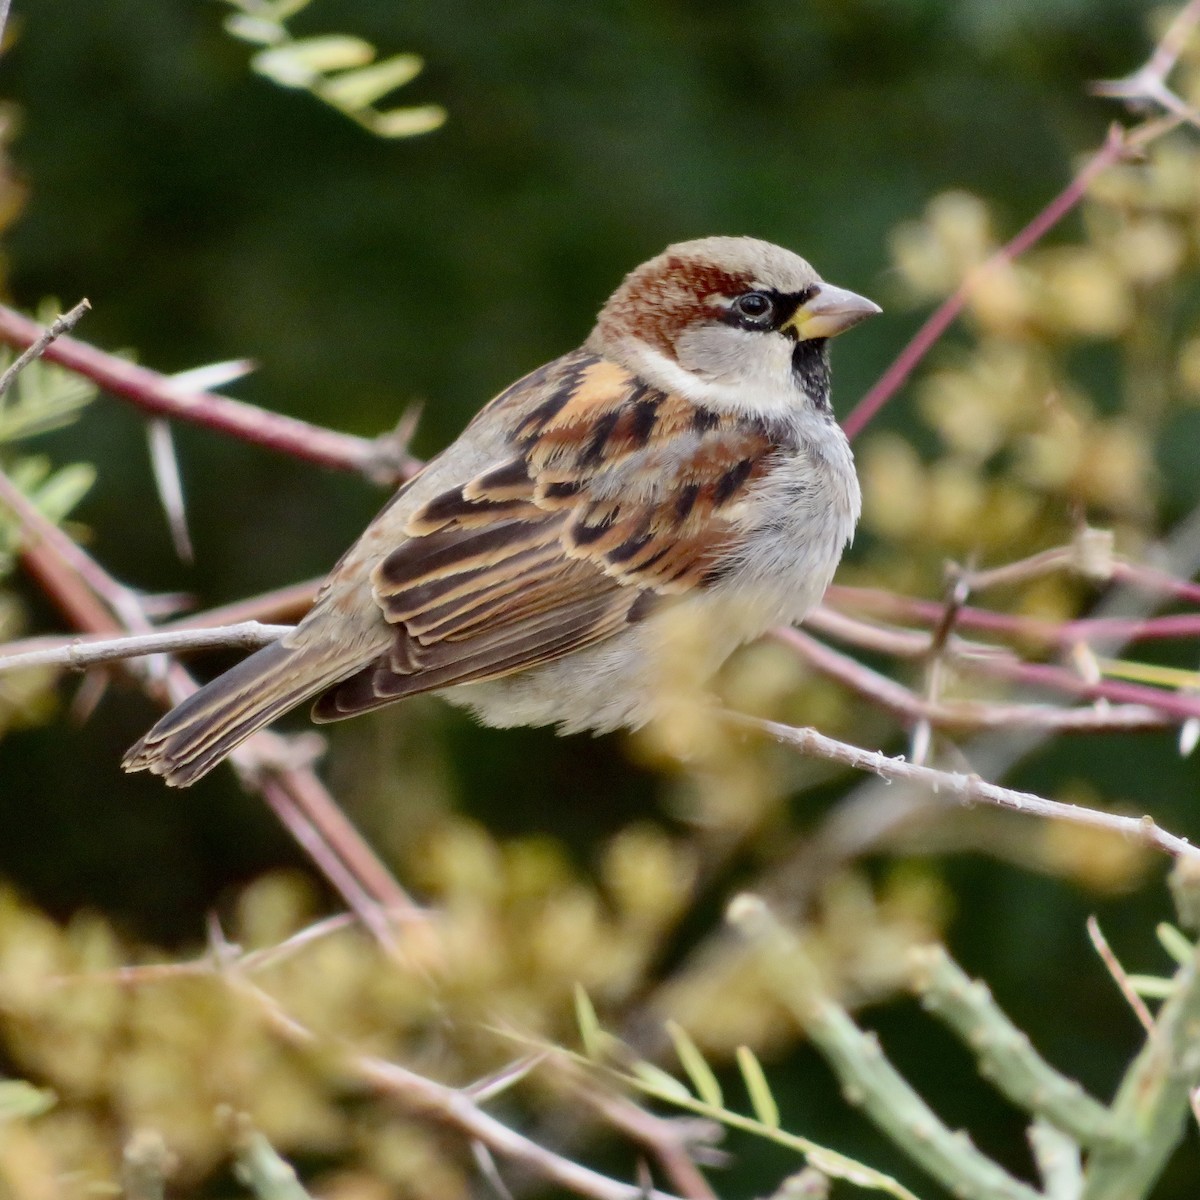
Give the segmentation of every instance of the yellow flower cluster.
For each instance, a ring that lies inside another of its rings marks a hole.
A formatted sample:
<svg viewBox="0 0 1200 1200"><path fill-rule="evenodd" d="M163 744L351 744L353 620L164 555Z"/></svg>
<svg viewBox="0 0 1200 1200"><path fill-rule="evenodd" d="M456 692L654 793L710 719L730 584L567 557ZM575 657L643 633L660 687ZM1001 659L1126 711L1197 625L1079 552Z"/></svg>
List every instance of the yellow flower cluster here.
<svg viewBox="0 0 1200 1200"><path fill-rule="evenodd" d="M884 544L868 561L866 575L890 585L899 543L911 570L912 555L924 562L926 579L936 582L945 557L995 564L1065 540L1083 519L1113 526L1124 549L1136 549L1148 533L1157 503L1156 446L1175 409L1200 398L1200 338L1181 324L1184 277L1200 263L1200 149L1186 136L1155 142L1144 161L1114 166L1095 180L1071 240L1036 248L1017 262L996 259L995 223L983 200L958 191L934 198L922 219L899 228L891 246L903 293L911 302L928 303L965 288L969 339L948 339L913 385L917 415L934 439L882 429L867 436L859 455L866 497L864 526Z"/></svg>

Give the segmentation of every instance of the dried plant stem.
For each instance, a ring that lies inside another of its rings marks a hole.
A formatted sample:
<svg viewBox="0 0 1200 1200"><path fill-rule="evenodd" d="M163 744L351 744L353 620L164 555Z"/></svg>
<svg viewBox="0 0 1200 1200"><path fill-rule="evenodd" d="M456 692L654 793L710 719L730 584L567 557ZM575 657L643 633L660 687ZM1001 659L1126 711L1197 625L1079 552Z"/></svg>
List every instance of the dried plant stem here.
<svg viewBox="0 0 1200 1200"><path fill-rule="evenodd" d="M51 644L17 653L0 654L0 674L37 667L58 666L81 670L94 665L154 654L225 647L255 649L273 642L294 627L287 625L265 625L255 621L245 621L238 624L196 629L165 631L119 638L73 638L65 642L60 639L40 639Z"/></svg>
<svg viewBox="0 0 1200 1200"><path fill-rule="evenodd" d="M271 622L297 618L305 613L311 605L323 580L321 577L280 588L164 623L163 631L205 628L251 621Z"/></svg>
<svg viewBox="0 0 1200 1200"><path fill-rule="evenodd" d="M410 474L414 465L403 446L390 437L372 440L331 430L210 392L185 390L168 377L72 338L62 337L43 348L45 358L86 377L110 393L128 401L145 412L186 421L319 465L355 471L381 483L395 483ZM47 332L41 326L8 307L0 306L0 341L20 348L33 348Z"/></svg>
<svg viewBox="0 0 1200 1200"><path fill-rule="evenodd" d="M989 783L974 775L938 770L839 741L809 728L795 727L741 714L725 713L726 718L734 724L760 731L803 754L870 772L887 781L901 781L930 789L934 794L964 805L980 803L1015 812L1107 830L1180 859L1186 858L1200 861L1200 850L1186 839L1163 830L1149 816L1133 817L1063 803Z"/></svg>
<svg viewBox="0 0 1200 1200"><path fill-rule="evenodd" d="M135 964L104 970L47 976L41 981L43 986L56 987L89 986L109 984L132 987L182 978L208 977L214 973L218 965L236 962L238 969L245 974L277 965L317 941L346 929L357 921L353 914L341 913L315 922L280 943L247 952L222 941L219 956L213 946L201 957L190 960Z"/></svg>
<svg viewBox="0 0 1200 1200"><path fill-rule="evenodd" d="M1063 621L1055 621L964 606L958 616L958 627L971 632L996 635L1048 647L1071 646L1076 643L1117 639L1127 642L1192 638L1200 636L1200 613L1187 613L1141 618L1086 617ZM851 612L932 626L939 618L943 606L936 601L903 596L883 589L833 585L826 592L825 606L841 613Z"/></svg>
<svg viewBox="0 0 1200 1200"><path fill-rule="evenodd" d="M1169 718L1172 725L1200 715L1200 697L1116 679L1088 679L1074 670L1052 664L1028 662L1001 648L957 641L946 650L947 661L962 671L988 675L1030 687L1046 689L1090 700L1100 700L1150 708ZM805 623L840 640L865 648L907 658L919 658L928 652L929 634L865 623L828 608L821 608L810 614ZM786 631L775 630L774 635L790 645L792 640ZM1046 721L1046 730L1055 730L1059 727L1052 721Z"/></svg>
<svg viewBox="0 0 1200 1200"><path fill-rule="evenodd" d="M1087 921L1087 931L1094 948L1111 977L1144 1030L1148 1033L1152 1030L1154 1023L1153 1017L1143 998L1135 990L1127 974L1103 933L1095 916L1091 914Z"/></svg>
<svg viewBox="0 0 1200 1200"><path fill-rule="evenodd" d="M671 1194L620 1182L566 1158L528 1138L486 1113L468 1092L449 1087L379 1057L347 1051L340 1060L348 1075L366 1086L395 1100L407 1111L436 1119L484 1146L493 1153L518 1164L552 1184L593 1200L681 1200ZM231 984L257 1002L269 1027L281 1037L297 1047L308 1049L322 1046L316 1035L284 1010L275 999L234 971L229 973Z"/></svg>
<svg viewBox="0 0 1200 1200"><path fill-rule="evenodd" d="M974 292L998 266L1015 260L1036 244L1083 200L1093 179L1135 149L1139 149L1184 121L1196 123L1196 114L1166 87L1166 81L1200 16L1200 3L1190 0L1178 14L1143 66L1115 85L1100 85L1097 92L1127 100L1158 105L1170 114L1167 118L1148 122L1129 132L1114 123L1100 148L1094 152L1068 184L1017 234L964 280L958 289L939 306L842 423L847 435L853 440L895 394L924 357L964 309Z"/></svg>
<svg viewBox="0 0 1200 1200"><path fill-rule="evenodd" d="M37 340L29 345L0 376L0 396L4 395L21 372L28 364L44 354L51 343L73 328L91 307L90 302L85 298L67 313L59 315L50 325L43 329ZM3 7L0 11L0 39L3 34L3 24L7 17L7 0L5 0Z"/></svg>
<svg viewBox="0 0 1200 1200"><path fill-rule="evenodd" d="M590 1086L581 1090L582 1098L598 1110L613 1127L622 1131L642 1145L658 1159L666 1175L685 1200L718 1200L716 1194L691 1157L678 1120L671 1121L650 1112L626 1098Z"/></svg>
<svg viewBox="0 0 1200 1200"><path fill-rule="evenodd" d="M972 980L939 945L927 945L910 950L913 990L918 994L925 1009L948 1026L978 1059L981 1073L1020 1108L1043 1119L1084 1146L1127 1144L1132 1131L1119 1125L1111 1111L1084 1091L1078 1083L1057 1072L1035 1051L1026 1035L1000 1010L985 984Z"/></svg>

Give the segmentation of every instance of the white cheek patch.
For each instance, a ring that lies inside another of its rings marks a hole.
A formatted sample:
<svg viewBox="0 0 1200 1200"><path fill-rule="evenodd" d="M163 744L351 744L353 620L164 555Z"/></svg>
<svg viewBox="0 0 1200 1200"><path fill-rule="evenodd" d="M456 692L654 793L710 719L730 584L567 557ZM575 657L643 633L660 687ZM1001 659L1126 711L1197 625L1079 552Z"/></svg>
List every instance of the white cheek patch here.
<svg viewBox="0 0 1200 1200"><path fill-rule="evenodd" d="M816 415L811 400L799 386L791 367L791 342L777 335L749 332L721 326L683 335L680 340L692 339L685 349L677 343L680 362L667 356L639 339L629 338L619 346L619 361L647 382L692 402L721 411L761 417L779 417L803 423ZM716 350L706 344L708 336L724 332L732 336L728 342L716 341ZM732 359L721 347L732 346ZM707 371L704 366L706 360L711 364Z"/></svg>

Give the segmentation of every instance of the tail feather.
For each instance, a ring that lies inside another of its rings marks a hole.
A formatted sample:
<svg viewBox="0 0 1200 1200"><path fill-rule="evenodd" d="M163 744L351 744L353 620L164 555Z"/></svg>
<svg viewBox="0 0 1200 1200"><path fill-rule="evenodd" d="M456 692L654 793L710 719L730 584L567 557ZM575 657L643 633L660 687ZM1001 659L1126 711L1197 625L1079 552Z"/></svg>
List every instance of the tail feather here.
<svg viewBox="0 0 1200 1200"><path fill-rule="evenodd" d="M216 766L246 738L300 703L349 675L362 665L361 660L330 654L325 646L323 659L310 648L286 646L277 641L261 649L181 702L126 753L121 766L128 772L148 770L172 786L188 786Z"/></svg>

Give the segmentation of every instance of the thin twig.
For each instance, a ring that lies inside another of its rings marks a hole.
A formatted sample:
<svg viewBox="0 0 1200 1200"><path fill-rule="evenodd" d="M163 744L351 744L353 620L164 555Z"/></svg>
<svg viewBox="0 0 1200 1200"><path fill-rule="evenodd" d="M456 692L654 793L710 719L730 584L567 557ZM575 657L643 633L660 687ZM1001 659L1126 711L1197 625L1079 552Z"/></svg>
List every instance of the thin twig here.
<svg viewBox="0 0 1200 1200"><path fill-rule="evenodd" d="M549 1182L592 1200L681 1200L656 1189L647 1190L607 1177L536 1143L483 1111L467 1092L444 1085L392 1062L375 1056L348 1051L340 1059L346 1072L367 1086L397 1101L408 1111L433 1117L487 1147L490 1151L523 1166ZM235 988L256 1000L269 1026L289 1043L302 1048L316 1048L321 1044L315 1033L293 1017L271 996L233 970L227 976Z"/></svg>
<svg viewBox="0 0 1200 1200"><path fill-rule="evenodd" d="M85 298L67 313L59 315L50 325L43 330L37 340L31 343L0 376L0 396L5 394L16 378L30 363L44 354L51 343L74 327L87 311L91 309L90 302ZM3 24L7 19L8 4L6 0L0 14L0 39L3 33Z"/></svg>
<svg viewBox="0 0 1200 1200"><path fill-rule="evenodd" d="M390 952L395 944L388 918L414 918L413 936L422 938L425 927L421 910L410 898L341 811L331 795L307 766L297 766L285 749L288 743L268 731L260 731L234 751L230 758L247 788L260 794L350 906ZM27 540L43 550L46 561L55 565L49 578L76 591L82 584L102 598L113 616L100 612L99 628L85 626L89 632L113 633L114 623L140 634L153 632L138 597L106 573L98 564L40 512L0 470L0 499L17 514ZM148 693L164 704L174 704L196 689L194 681L177 663L159 673L143 670L134 672ZM128 669L137 668L141 660L125 660ZM427 958L433 947L424 945L420 953Z"/></svg>
<svg viewBox="0 0 1200 1200"><path fill-rule="evenodd" d="M287 625L265 625L255 621L246 621L239 624L191 630L168 631L117 638L90 639L78 637L53 645L20 653L0 655L0 674L37 667L60 666L81 670L97 664L124 660L154 654L226 647L256 649L273 642L295 627Z"/></svg>
<svg viewBox="0 0 1200 1200"><path fill-rule="evenodd" d="M1154 1026L1154 1019L1144 1001L1133 986L1127 974L1103 933L1095 916L1089 915L1086 925L1089 937L1098 955L1123 996L1145 1031L1150 1034Z"/></svg>
<svg viewBox="0 0 1200 1200"><path fill-rule="evenodd" d="M1200 848L1158 826L1150 816L1132 817L1049 800L1034 794L1005 788L968 774L938 770L830 738L813 729L796 727L742 714L725 713L727 720L762 732L803 754L871 772L887 781L901 781L926 787L935 794L966 805L981 803L1009 811L1110 831L1176 858L1200 857Z"/></svg>
<svg viewBox="0 0 1200 1200"><path fill-rule="evenodd" d="M796 628L776 628L771 635L800 655L809 665L906 721L927 721L934 727L956 731L1029 727L1068 732L1130 731L1160 728L1177 724L1178 720L1147 705L1114 705L1065 708L1042 704L1000 703L977 701L933 701L925 699L903 685Z"/></svg>
<svg viewBox="0 0 1200 1200"><path fill-rule="evenodd" d="M1085 617L1062 621L1054 621L1017 614L996 612L967 605L959 611L957 623L961 629L1013 639L1046 647L1069 646L1077 642L1116 638L1124 642L1200 638L1200 613L1184 613L1142 618L1119 618ZM879 588L832 585L826 592L824 606L930 626L939 619L944 607L935 601L905 596Z"/></svg>
<svg viewBox="0 0 1200 1200"><path fill-rule="evenodd" d="M935 310L880 378L868 391L842 423L848 438L854 439L894 395L933 346L964 309L975 291L997 267L1015 259L1036 243L1082 201L1092 181L1127 152L1126 132L1114 124L1103 143L1062 191L1049 202L1022 230L978 268L970 273L956 291Z"/></svg>
<svg viewBox="0 0 1200 1200"><path fill-rule="evenodd" d="M1179 722L1200 715L1200 697L1116 679L1083 677L1076 671L1051 664L1029 662L1002 648L957 642L947 649L947 659L962 671L988 675L1033 688L1043 688L1086 699L1150 707ZM834 638L869 649L907 658L921 657L928 651L929 635L912 631L891 629L859 621L828 608L820 608L809 614L806 624Z"/></svg>
<svg viewBox="0 0 1200 1200"><path fill-rule="evenodd" d="M211 949L202 956L194 959L129 965L103 970L45 976L40 982L43 986L64 988L110 984L131 987L177 979L212 976L219 965ZM234 960L242 971L248 973L276 966L312 943L348 928L358 922L357 915L346 912L319 920L279 943L253 951L243 951L233 946Z"/></svg>
<svg viewBox="0 0 1200 1200"><path fill-rule="evenodd" d="M582 1093L584 1099L599 1111L610 1124L626 1133L656 1157L670 1182L686 1200L717 1200L716 1194L689 1154L681 1122L660 1117L644 1109L627 1098L601 1090L592 1083Z"/></svg>

